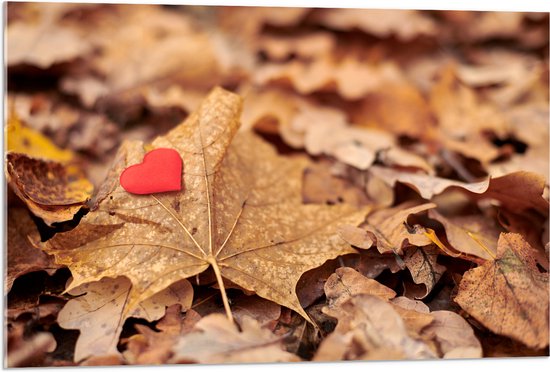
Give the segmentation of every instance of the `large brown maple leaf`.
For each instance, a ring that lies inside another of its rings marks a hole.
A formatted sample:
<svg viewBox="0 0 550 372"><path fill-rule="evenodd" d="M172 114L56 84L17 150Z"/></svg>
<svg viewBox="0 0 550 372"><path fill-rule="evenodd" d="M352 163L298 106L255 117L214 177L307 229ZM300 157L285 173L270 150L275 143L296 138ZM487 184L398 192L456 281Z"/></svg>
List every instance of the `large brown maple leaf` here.
<svg viewBox="0 0 550 372"><path fill-rule="evenodd" d="M363 220L365 213L349 206L303 205L301 198L302 172L308 161L302 157L282 157L268 144L250 132L238 132L242 101L238 95L216 88L187 120L167 134L154 140L148 148L173 148L181 154L184 163L182 191L140 196L127 193L118 183L120 172L130 165L141 162L145 152L143 142L127 142L123 144L107 179L96 195L92 209L72 231L59 234L42 246L47 252L55 255L56 261L69 267L74 279L68 290L87 282L123 275L131 279L132 285L125 312L129 312L142 301L179 280L199 274L211 266L215 272L229 319L231 315L222 277L265 298L290 308L308 319L297 298L295 288L298 280L304 272L340 255L355 252L337 233L338 225L357 224Z"/></svg>

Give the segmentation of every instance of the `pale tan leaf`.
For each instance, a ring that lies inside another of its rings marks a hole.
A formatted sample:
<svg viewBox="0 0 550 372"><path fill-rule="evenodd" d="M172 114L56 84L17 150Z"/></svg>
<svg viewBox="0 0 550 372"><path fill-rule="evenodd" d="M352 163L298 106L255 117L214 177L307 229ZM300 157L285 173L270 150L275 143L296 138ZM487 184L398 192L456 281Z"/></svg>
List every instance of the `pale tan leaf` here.
<svg viewBox="0 0 550 372"><path fill-rule="evenodd" d="M322 343L331 342L330 338L339 337L343 341L348 340L348 349L353 344L356 351L354 357L368 356L370 352L380 349L394 350L401 353L408 359L419 359L436 358L435 354L424 342L414 339L409 336L404 322L393 306L377 296L365 294L360 294L353 297L336 309L332 310L328 308L324 310L327 314L338 319L338 323L334 332Z"/></svg>
<svg viewBox="0 0 550 372"><path fill-rule="evenodd" d="M432 19L416 10L398 10L394 9L390 10L374 9L322 9L313 14L313 19L317 22L332 29L347 31L351 31L355 29L384 38L385 37L395 36L404 41L408 41L422 35L432 36L436 34L437 30L436 26Z"/></svg>
<svg viewBox="0 0 550 372"><path fill-rule="evenodd" d="M79 329L81 333L76 345L74 356L74 360L78 362L91 356L118 355L117 346L124 322L129 317L143 318L152 321L161 318L165 312L165 307L175 304L181 304L184 309L188 309L191 305L193 296L193 289L188 281L182 280L134 306L129 301L131 282L122 276L115 279L105 278L97 282L89 283L83 285L69 292L73 295L82 295L68 302L59 314L58 321L61 327L68 329Z"/></svg>
<svg viewBox="0 0 550 372"><path fill-rule="evenodd" d="M341 267L336 270L336 272L329 277L325 284L325 291L330 311L333 312L349 299L358 294L367 294L376 296L387 301L396 295L395 291L381 284L375 280L366 277L349 267Z"/></svg>
<svg viewBox="0 0 550 372"><path fill-rule="evenodd" d="M281 338L275 335L265 328L261 328L257 322L251 318L245 316L242 320L242 331L238 330L237 326L221 314L212 314L200 320L195 327L196 331L182 337L173 348L174 355L169 362L176 363L191 362L207 364L234 363L283 362L300 361L297 356L283 350Z"/></svg>
<svg viewBox="0 0 550 372"><path fill-rule="evenodd" d="M466 320L459 315L450 311L441 310L432 312L433 322L427 326L423 333L428 337L433 337L439 345L444 358L452 359L465 358L480 358L483 356L481 344L474 334L473 330Z"/></svg>

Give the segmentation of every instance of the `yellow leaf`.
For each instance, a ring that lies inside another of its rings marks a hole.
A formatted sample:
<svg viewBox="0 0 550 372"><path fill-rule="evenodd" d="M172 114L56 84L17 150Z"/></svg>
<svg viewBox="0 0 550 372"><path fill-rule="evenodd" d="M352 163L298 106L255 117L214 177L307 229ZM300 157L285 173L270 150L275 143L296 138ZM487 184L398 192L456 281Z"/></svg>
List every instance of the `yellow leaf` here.
<svg viewBox="0 0 550 372"><path fill-rule="evenodd" d="M48 160L53 160L61 162L67 162L73 159L73 154L71 151L62 149L58 147L49 139L42 134L32 129L25 126L13 111L9 116L6 129L7 145L7 151L26 154L30 157Z"/></svg>

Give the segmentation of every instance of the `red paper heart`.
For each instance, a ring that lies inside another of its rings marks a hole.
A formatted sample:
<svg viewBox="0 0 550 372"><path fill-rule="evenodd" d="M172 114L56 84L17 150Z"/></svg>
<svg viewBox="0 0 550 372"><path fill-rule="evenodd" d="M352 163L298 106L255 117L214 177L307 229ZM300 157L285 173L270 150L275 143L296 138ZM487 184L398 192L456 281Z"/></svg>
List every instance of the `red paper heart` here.
<svg viewBox="0 0 550 372"><path fill-rule="evenodd" d="M181 190L182 166L182 160L179 153L173 149L163 148L159 148L146 153L142 163L130 166L123 171L120 176L120 185L128 192L134 194L149 194Z"/></svg>

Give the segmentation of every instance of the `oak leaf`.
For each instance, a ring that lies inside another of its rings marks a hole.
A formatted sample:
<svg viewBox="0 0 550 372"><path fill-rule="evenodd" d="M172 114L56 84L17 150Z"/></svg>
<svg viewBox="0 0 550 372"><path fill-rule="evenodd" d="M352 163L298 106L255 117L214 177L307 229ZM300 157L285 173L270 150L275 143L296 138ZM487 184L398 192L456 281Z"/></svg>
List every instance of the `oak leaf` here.
<svg viewBox="0 0 550 372"><path fill-rule="evenodd" d="M178 150L184 161L184 186L181 192L141 196L127 194L118 183L119 173L128 166L140 162L144 154L142 143L126 143L120 151L110 175L95 197L97 205L73 231L56 235L44 245L46 251L54 254L58 262L66 264L71 270L74 280L69 289L106 276L115 277L123 274L132 281L129 303L129 309L178 280L201 273L211 266L215 272L227 313L231 316L222 277L265 298L292 309L308 319L296 295L296 285L302 273L340 255L356 252L337 235L337 227L343 224L360 224L365 213L347 205L303 205L301 201L301 178L307 162L304 158L287 158L278 156L273 148L251 133L237 133L242 99L221 89L215 89L195 113L165 136L155 139L150 148L166 147Z"/></svg>
<svg viewBox="0 0 550 372"><path fill-rule="evenodd" d="M531 254L531 248L521 235L512 233L502 233L499 238L496 255L493 260L487 260L484 264L465 273L460 283L457 295L454 300L467 312L492 331L498 334L510 337L530 347L539 349L548 346L548 335L549 327L548 318L549 310L548 287L548 273L541 273L537 267L534 259Z"/></svg>
<svg viewBox="0 0 550 372"><path fill-rule="evenodd" d="M92 356L119 355L117 346L124 322L128 317L143 318L152 321L159 319L165 314L165 306L176 304L181 304L184 309L190 309L194 292L191 285L187 280L182 280L149 298L141 302L136 306L132 306L128 301L131 288L131 283L127 278L119 277L115 279L105 278L97 282L87 283L72 290L70 294L78 297L69 301L58 315L58 322L61 327L68 329L79 329L81 333L75 346L74 358L76 362Z"/></svg>

